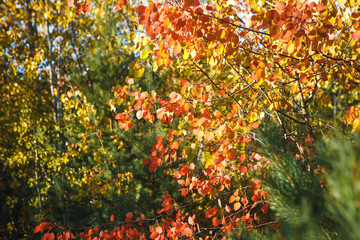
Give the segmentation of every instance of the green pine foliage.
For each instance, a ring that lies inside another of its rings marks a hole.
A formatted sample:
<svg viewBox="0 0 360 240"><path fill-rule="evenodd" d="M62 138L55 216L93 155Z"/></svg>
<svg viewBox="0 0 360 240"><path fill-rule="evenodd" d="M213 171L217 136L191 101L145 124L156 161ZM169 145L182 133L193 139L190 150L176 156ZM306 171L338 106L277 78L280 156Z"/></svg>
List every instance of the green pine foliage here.
<svg viewBox="0 0 360 240"><path fill-rule="evenodd" d="M341 134L328 135L316 145L316 157L298 159L289 151L290 145L284 153L284 140L279 136L278 129L270 127L261 132L262 147L267 150L265 154L271 162L268 169L259 177L268 193L272 218L269 222L277 224L248 232L244 230L232 234L230 239L308 239L312 240L325 239L360 239L360 164L360 139L358 135L345 136Z"/></svg>

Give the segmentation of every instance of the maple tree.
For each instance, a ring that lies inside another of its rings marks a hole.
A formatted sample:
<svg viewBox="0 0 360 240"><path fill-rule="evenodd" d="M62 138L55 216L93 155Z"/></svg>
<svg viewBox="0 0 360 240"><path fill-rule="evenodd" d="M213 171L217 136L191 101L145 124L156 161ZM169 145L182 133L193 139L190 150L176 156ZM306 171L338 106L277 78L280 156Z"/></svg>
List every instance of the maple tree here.
<svg viewBox="0 0 360 240"><path fill-rule="evenodd" d="M144 163L155 175L160 167L178 163L178 169L172 173L178 184L180 193L190 207L181 207L170 194L163 195L162 208L157 211L158 217L148 218L128 213L124 222L120 222L114 229L102 231L99 227L92 228L80 235L86 239L92 239L95 231L102 239L127 238L146 238L143 225L149 225L148 237L152 239L205 238L216 238L228 233L242 224L250 230L272 225L268 198L261 181L257 180L274 161L262 154L262 139L258 137L257 128L267 122L276 122L280 128L282 151L291 153L295 160L309 166L308 172L321 175L325 167L313 163L316 156L315 144L322 135L326 135L330 128L346 129L345 124L351 125L354 130L359 128L359 16L359 7L357 1L221 1L202 3L197 0L186 1L152 1L145 5L127 5L125 0L114 6L114 12L123 9L136 9L140 31L145 30L146 34L134 30L129 33L129 38L133 43L132 48L139 58L129 65L130 73L136 79L128 79L127 84L116 87L118 102L124 110L115 116L120 128L129 131L136 123L162 124L167 133L159 135ZM146 68L153 72L167 72L168 81L162 88L155 91L144 91L138 86ZM49 226L44 224L35 230L47 230ZM66 230L60 237L67 239L70 235ZM76 7L78 13L88 11L80 10L78 1ZM53 224L55 232L63 228ZM55 239L54 235L49 236L43 239Z"/></svg>

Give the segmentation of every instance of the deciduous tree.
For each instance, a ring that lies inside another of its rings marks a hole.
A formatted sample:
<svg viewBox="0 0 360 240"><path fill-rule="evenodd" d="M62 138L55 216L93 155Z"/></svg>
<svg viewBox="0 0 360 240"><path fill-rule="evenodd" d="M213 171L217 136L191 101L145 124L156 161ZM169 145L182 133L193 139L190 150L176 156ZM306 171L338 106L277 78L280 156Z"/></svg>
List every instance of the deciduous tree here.
<svg viewBox="0 0 360 240"><path fill-rule="evenodd" d="M316 159L315 143L332 128L346 129L344 123L353 125L353 129L358 129L359 103L359 7L356 1L219 1L203 3L197 0L184 1L152 1L145 5L126 5L123 0L113 10L137 8L139 31L145 30L146 34L135 31L129 33L129 39L134 41L133 49L140 59L129 65L130 73L137 79L117 88L118 99L126 109L115 116L121 128L127 131L135 124L133 120L155 124L161 123L168 133L157 136L156 141L144 162L151 172L157 173L159 167L179 163L178 168L173 174L179 185L180 194L188 201L186 205L178 205L170 194L163 195L162 208L158 210L159 217L144 219L129 213L124 223L110 231L99 233L102 238L125 237L131 238L143 236L143 227L138 228L137 224L151 223L148 236L152 239L205 238L216 238L222 236L240 225L244 225L250 230L274 224L272 220L271 207L261 181L254 178L274 163L274 159L266 158L256 129L265 121L277 123L281 132L281 152L293 155L295 161L308 166L307 171L312 174L321 174L324 168ZM151 67L154 72L167 70L169 79L163 89L156 92L145 91L137 88L138 82L144 71L144 66ZM92 236L92 231L83 234L84 238Z"/></svg>

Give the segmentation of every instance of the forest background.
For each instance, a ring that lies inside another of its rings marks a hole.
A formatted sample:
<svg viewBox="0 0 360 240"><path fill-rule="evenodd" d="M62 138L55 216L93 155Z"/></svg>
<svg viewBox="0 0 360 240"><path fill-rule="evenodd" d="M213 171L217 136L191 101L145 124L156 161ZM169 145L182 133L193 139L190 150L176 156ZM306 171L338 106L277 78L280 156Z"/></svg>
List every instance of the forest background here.
<svg viewBox="0 0 360 240"><path fill-rule="evenodd" d="M0 144L0 202L0 239L115 239L191 239L195 238L274 239L360 239L360 149L358 132L360 128L360 73L358 61L360 36L360 9L357 1L217 1L213 2L185 1L120 2L104 1L66 1L26 0L27 1L1 1L0 135L2 140Z"/></svg>

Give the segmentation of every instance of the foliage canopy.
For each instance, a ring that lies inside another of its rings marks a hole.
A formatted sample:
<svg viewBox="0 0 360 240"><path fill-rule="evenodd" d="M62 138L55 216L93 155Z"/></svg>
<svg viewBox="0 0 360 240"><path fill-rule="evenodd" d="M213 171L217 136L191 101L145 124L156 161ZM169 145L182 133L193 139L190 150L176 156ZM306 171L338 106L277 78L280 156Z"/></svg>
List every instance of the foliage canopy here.
<svg viewBox="0 0 360 240"><path fill-rule="evenodd" d="M103 116L102 121L93 119L84 104L79 133L88 130L96 134L100 142L99 151L93 155L103 176L93 189L106 182L110 185L117 181L112 173L102 173L109 167L111 151L104 148L100 126L103 121L111 121L113 116L121 130L113 136L115 145L127 143L119 154L125 157L129 148L136 159L143 157L149 176L133 185L137 187L156 178L173 177L173 184L155 191L163 201L152 216L134 210L123 213L124 221L115 222L116 216L111 215L109 223L85 229L80 234L81 238L92 239L96 236L103 239L165 239L218 238L240 234L244 228L252 232L251 237L264 230L269 234L269 238L296 236L300 239L342 238L357 239L359 218L359 154L354 145L358 137L351 140L350 134L360 129L360 67L358 61L360 50L360 9L357 0L343 1L322 0L316 1L291 0L287 1L221 0L201 2L197 0L173 1L128 2L124 0L115 3L68 0L66 12L73 19L54 18L59 37L62 28L73 27L66 37L70 39L81 29L92 30L83 34L77 48L69 49L68 59L86 47L93 55L87 64L90 68L77 71L79 83L87 78L86 84L78 84L93 93L93 99L102 98L107 89L95 89L97 84L110 88L113 83L116 99L106 98L108 104L117 114L98 113L94 116ZM35 233L42 231L43 239L70 238L71 227L43 222L35 228ZM100 52L96 52L93 45L100 36L96 31L105 22L114 24L106 30L111 32ZM57 95L50 76L51 95L54 106L54 125L58 126L60 119ZM41 63L41 52L36 52L30 41L22 47L28 48L35 68ZM56 58L50 42L48 58L52 73L52 65L58 64L58 72L63 63ZM128 176L137 174L133 181L145 173L138 161ZM79 102L73 101L74 106L69 107L64 103L64 121ZM63 156L66 166L72 166L65 162L78 156L67 152ZM110 17L92 23L97 16L103 16L111 10ZM99 102L91 107L91 111L104 111ZM345 134L334 138L329 131L333 129ZM143 152L133 150L137 143L145 147ZM56 142L56 155L60 148L58 135L55 130ZM120 61L124 64L115 69L110 63ZM10 44L4 54L17 50ZM60 14L63 3L54 6ZM8 65L18 69L18 60ZM45 127L40 120L29 122ZM75 127L66 133L69 140ZM78 96L71 86L72 93L67 97ZM96 77L90 81L89 75L92 71ZM27 136L37 139L33 126L33 134ZM115 46L122 48L109 54ZM104 76L115 81L106 83ZM23 9L29 10L29 4L24 4ZM70 61L72 68L80 67ZM62 84L58 76L57 88ZM30 36L36 36L29 27ZM123 36L116 38L118 30ZM71 145L77 149L87 147ZM95 149L97 144L89 143ZM48 21L42 25L49 27ZM121 82L115 78L120 75ZM31 100L39 98L28 96Z"/></svg>

